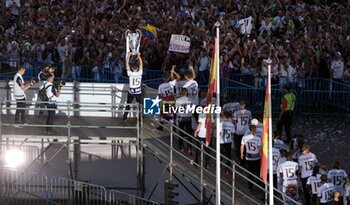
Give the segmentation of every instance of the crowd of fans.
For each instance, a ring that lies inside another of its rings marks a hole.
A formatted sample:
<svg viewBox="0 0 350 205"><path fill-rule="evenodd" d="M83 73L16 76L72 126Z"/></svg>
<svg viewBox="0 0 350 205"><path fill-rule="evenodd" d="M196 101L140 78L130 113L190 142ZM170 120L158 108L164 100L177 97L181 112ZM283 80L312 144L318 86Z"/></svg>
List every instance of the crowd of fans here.
<svg viewBox="0 0 350 205"><path fill-rule="evenodd" d="M218 21L221 23L221 73L223 77L241 80L259 87L264 85L267 69L262 59L272 58L272 73L273 83L294 82L296 78L303 79L319 77L350 83L350 11L350 3L346 1L307 0L261 0L258 5L256 1L224 0L190 0L176 1L148 0L150 1L128 0L119 1L111 0L86 1L78 0L52 1L38 0L7 0L2 14L0 40L0 60L9 59L10 65L19 62L29 67L39 65L44 62L52 62L60 64L59 75L64 78L79 77L83 71L96 78L105 71L111 73L116 81L124 74L125 42L125 29L137 30L149 24L157 28L157 40L141 45L141 50L145 63L145 68L156 70L170 70L171 64L177 64L178 68L186 68L190 63L195 68L200 80L200 84L205 85L207 82L213 45L214 23ZM187 54L168 52L169 41L171 34L182 34L191 37L191 52ZM89 65L83 69L80 65Z"/></svg>

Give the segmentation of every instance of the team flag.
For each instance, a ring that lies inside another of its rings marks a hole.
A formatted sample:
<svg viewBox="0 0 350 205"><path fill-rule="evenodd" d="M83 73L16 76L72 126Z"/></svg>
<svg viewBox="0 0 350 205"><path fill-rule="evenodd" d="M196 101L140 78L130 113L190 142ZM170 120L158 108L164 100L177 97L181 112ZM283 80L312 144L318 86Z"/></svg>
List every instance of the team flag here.
<svg viewBox="0 0 350 205"><path fill-rule="evenodd" d="M211 61L211 65L209 81L207 96L207 106L216 102L212 102L213 98L213 94L217 92L216 88L216 84L217 76L216 77L217 69L217 59L216 50L216 46L215 44L214 49L213 56ZM211 141L212 129L212 114L209 112L206 116L206 127L207 131L206 132L206 146L210 146L209 145Z"/></svg>
<svg viewBox="0 0 350 205"><path fill-rule="evenodd" d="M148 44L150 40L151 41L156 41L157 37L157 32L156 27L155 27L151 25L148 25L143 27L142 32L143 36L142 37L142 41L144 44Z"/></svg>
<svg viewBox="0 0 350 205"><path fill-rule="evenodd" d="M268 145L269 121L269 110L268 91L268 86L270 85L266 85L265 101L264 106L263 126L262 143L263 148L262 150L261 165L260 176L264 182L267 182L267 178L268 162Z"/></svg>

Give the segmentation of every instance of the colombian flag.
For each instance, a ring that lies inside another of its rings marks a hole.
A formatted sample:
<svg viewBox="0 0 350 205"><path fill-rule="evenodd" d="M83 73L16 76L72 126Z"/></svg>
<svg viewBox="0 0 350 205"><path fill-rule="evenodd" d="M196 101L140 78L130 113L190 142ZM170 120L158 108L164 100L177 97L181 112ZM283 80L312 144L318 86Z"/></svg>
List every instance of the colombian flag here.
<svg viewBox="0 0 350 205"><path fill-rule="evenodd" d="M214 103L213 101L212 103L213 95L213 94L217 92L216 89L216 82L217 78L216 74L217 70L217 59L218 61L216 54L216 46L215 44L214 49L213 56L211 61L211 65L209 81L207 96L207 106ZM206 130L207 128L206 135L206 146L210 146L209 145L211 141L212 125L212 114L209 112L206 117Z"/></svg>
<svg viewBox="0 0 350 205"><path fill-rule="evenodd" d="M157 31L155 27L151 25L146 25L148 26L144 26L142 30L144 41L148 40L155 41L156 41L157 37Z"/></svg>
<svg viewBox="0 0 350 205"><path fill-rule="evenodd" d="M268 91L268 86L270 85L266 85L265 101L264 106L263 126L262 143L263 148L262 149L261 165L260 176L264 182L267 182L268 154L268 146L269 120L269 110ZM269 168L272 169L272 168L273 167Z"/></svg>

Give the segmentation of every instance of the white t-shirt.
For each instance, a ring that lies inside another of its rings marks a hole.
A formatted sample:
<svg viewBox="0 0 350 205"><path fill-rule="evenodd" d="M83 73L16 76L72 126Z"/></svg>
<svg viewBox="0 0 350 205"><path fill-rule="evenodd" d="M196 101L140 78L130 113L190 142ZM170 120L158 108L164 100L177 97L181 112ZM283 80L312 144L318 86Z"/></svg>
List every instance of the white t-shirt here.
<svg viewBox="0 0 350 205"><path fill-rule="evenodd" d="M220 123L221 130L220 135L221 133L221 137L220 144L231 143L232 143L233 135L235 131L235 127L232 122L228 121L224 121Z"/></svg>
<svg viewBox="0 0 350 205"><path fill-rule="evenodd" d="M273 162L272 160L273 164L273 174L276 174L277 173L278 163L279 159L281 158L279 150L275 148L272 148L272 152Z"/></svg>
<svg viewBox="0 0 350 205"><path fill-rule="evenodd" d="M198 88L198 83L194 80L190 80L186 82L183 86L183 88L187 88L188 92L188 96L190 99L192 103L192 104L197 105L199 104L198 91L199 91Z"/></svg>
<svg viewBox="0 0 350 205"><path fill-rule="evenodd" d="M274 148L279 149L277 150L281 150L283 148L284 142L282 140L278 139L274 139Z"/></svg>
<svg viewBox="0 0 350 205"><path fill-rule="evenodd" d="M180 122L183 118L187 118L191 119L192 115L192 113L190 112L187 113L186 110L187 107L192 105L192 103L188 97L184 96L179 98L178 98L175 103L175 107L179 109L181 106L186 111L184 112L177 112L176 115L179 121L180 119Z"/></svg>
<svg viewBox="0 0 350 205"><path fill-rule="evenodd" d="M201 138L206 138L206 115L205 113L201 113L198 118L198 124L201 123L201 125L200 129L198 133L198 137ZM212 117L211 122L214 123L214 119Z"/></svg>
<svg viewBox="0 0 350 205"><path fill-rule="evenodd" d="M244 135L249 128L249 122L251 121L252 117L252 115L250 111L245 109L241 109L235 112L234 113L234 119L237 123L236 124L236 134L240 135Z"/></svg>
<svg viewBox="0 0 350 205"><path fill-rule="evenodd" d="M245 145L246 150L246 154L245 159L248 160L252 161L255 160L259 160L261 156L260 157L259 149L261 148L262 144L261 139L258 137L251 134L243 137L242 140L241 144L244 145Z"/></svg>
<svg viewBox="0 0 350 205"><path fill-rule="evenodd" d="M301 178L306 178L312 175L313 168L317 163L318 162L316 157L313 153L309 153L307 154L303 154L299 156L298 161L299 166L301 169Z"/></svg>
<svg viewBox="0 0 350 205"><path fill-rule="evenodd" d="M328 172L328 180L329 178L332 184L333 182L335 192L340 192L342 196L344 193L343 183L347 176L346 172L342 169L333 169Z"/></svg>
<svg viewBox="0 0 350 205"><path fill-rule="evenodd" d="M174 80L169 82L163 83L160 85L159 84L158 90L158 94L162 97L174 96L174 89L176 82L176 80Z"/></svg>
<svg viewBox="0 0 350 205"><path fill-rule="evenodd" d="M341 60L333 60L331 63L331 68L333 72L333 78L336 79L341 79L339 80L343 79L344 71L344 62Z"/></svg>
<svg viewBox="0 0 350 205"><path fill-rule="evenodd" d="M298 169L298 164L296 162L290 161L286 161L279 166L278 173L282 173L282 177L284 181L289 180L295 180L297 179L297 175L296 173Z"/></svg>
<svg viewBox="0 0 350 205"><path fill-rule="evenodd" d="M240 106L238 102L231 102L233 103L228 103L224 104L223 108L225 111L229 111L232 115L238 110L239 110Z"/></svg>
<svg viewBox="0 0 350 205"><path fill-rule="evenodd" d="M25 92L24 91L21 87L21 85L24 85L24 81L22 75L18 73L16 73L14 77L13 83L14 85L14 98L17 99L22 99L26 98Z"/></svg>
<svg viewBox="0 0 350 205"><path fill-rule="evenodd" d="M184 86L187 81L185 80L177 80L176 83L175 87L176 91L176 97L179 98L182 96L181 91L182 87Z"/></svg>
<svg viewBox="0 0 350 205"><path fill-rule="evenodd" d="M64 62L65 58L65 53L68 48L68 45L61 46L60 43L57 47L57 50L59 54L61 61L62 62Z"/></svg>
<svg viewBox="0 0 350 205"><path fill-rule="evenodd" d="M321 176L322 175L318 174L315 176L311 176L307 179L307 183L306 184L311 186L312 194L317 194L320 186L321 186L321 182L320 178Z"/></svg>
<svg viewBox="0 0 350 205"><path fill-rule="evenodd" d="M334 189L334 185L331 183L326 183L322 185L321 185L318 191L317 196L319 199L320 197L320 203L328 203L332 201L333 199Z"/></svg>
<svg viewBox="0 0 350 205"><path fill-rule="evenodd" d="M263 129L263 124L259 122L256 129L256 136L262 139ZM245 133L245 135L248 135L250 132L250 130L247 130Z"/></svg>
<svg viewBox="0 0 350 205"><path fill-rule="evenodd" d="M143 72L143 70L140 70L136 72L133 72L129 70L128 69L127 74L129 77L129 93L132 94L141 94L141 83Z"/></svg>
<svg viewBox="0 0 350 205"><path fill-rule="evenodd" d="M350 186L349 184L346 188L345 195L348 201L350 200L349 196L350 198Z"/></svg>

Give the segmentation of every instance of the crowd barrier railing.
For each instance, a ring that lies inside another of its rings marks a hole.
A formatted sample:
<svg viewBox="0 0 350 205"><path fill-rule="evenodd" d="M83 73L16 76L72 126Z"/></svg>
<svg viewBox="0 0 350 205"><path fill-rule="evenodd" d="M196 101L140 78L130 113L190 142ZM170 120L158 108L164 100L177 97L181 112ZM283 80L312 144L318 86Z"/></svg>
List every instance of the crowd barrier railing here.
<svg viewBox="0 0 350 205"><path fill-rule="evenodd" d="M173 169L178 171L184 175L192 182L196 184L199 193L200 203L209 200L210 196L209 195L215 196L215 186L210 186L211 182L215 182L216 174L205 166L204 161L208 160L212 162L216 162L216 150L212 146L207 147L196 138L192 136L170 122L165 120L165 121L169 126L160 123L154 119L148 118L156 127L161 126L166 131L170 133L170 140L166 140L156 137L149 131L145 129L142 130L144 134L151 138L153 142L157 142L162 149L160 150L167 150L162 153L158 150L152 150L152 145L145 144L144 146L146 150L158 156L161 160L165 162L169 168L170 178L172 181ZM222 197L222 204L235 204L235 194L238 194L240 197L245 199L247 203L260 205L261 202L257 196L248 195L242 188L242 186L237 186L238 182L243 183L251 182L256 189L261 193L260 197L264 196L265 200L264 204L268 205L268 192L269 194L268 184L264 183L260 178L254 175L233 160L228 158L221 154L221 160L220 165L224 170L227 169L231 175L221 177L222 190L221 194L226 197ZM301 203L291 198L274 188L274 200L277 202L283 203L287 200L290 205L301 205ZM198 154L197 160L179 150L175 144L179 140L183 140L185 146L187 145L192 148L192 154ZM183 163L191 164L200 169L194 176L185 170L188 168L180 166ZM212 141L213 145L216 139L213 137ZM227 192L227 188L232 191ZM206 194L204 194L204 190L206 190Z"/></svg>
<svg viewBox="0 0 350 205"><path fill-rule="evenodd" d="M47 193L49 189L48 184L48 179L46 175L35 173L31 173L17 170L7 169L0 168L0 204L7 205L20 205L31 204L35 205L50 204L47 197Z"/></svg>
<svg viewBox="0 0 350 205"><path fill-rule="evenodd" d="M24 171L5 168L0 168L0 203L4 205L25 205L29 204L36 205L63 205L67 204L82 205L126 205L138 205L142 204L149 205L158 205L159 203L116 190L112 190L108 191L104 186L89 183L60 177L52 177L48 178L46 175L37 173L32 173Z"/></svg>

